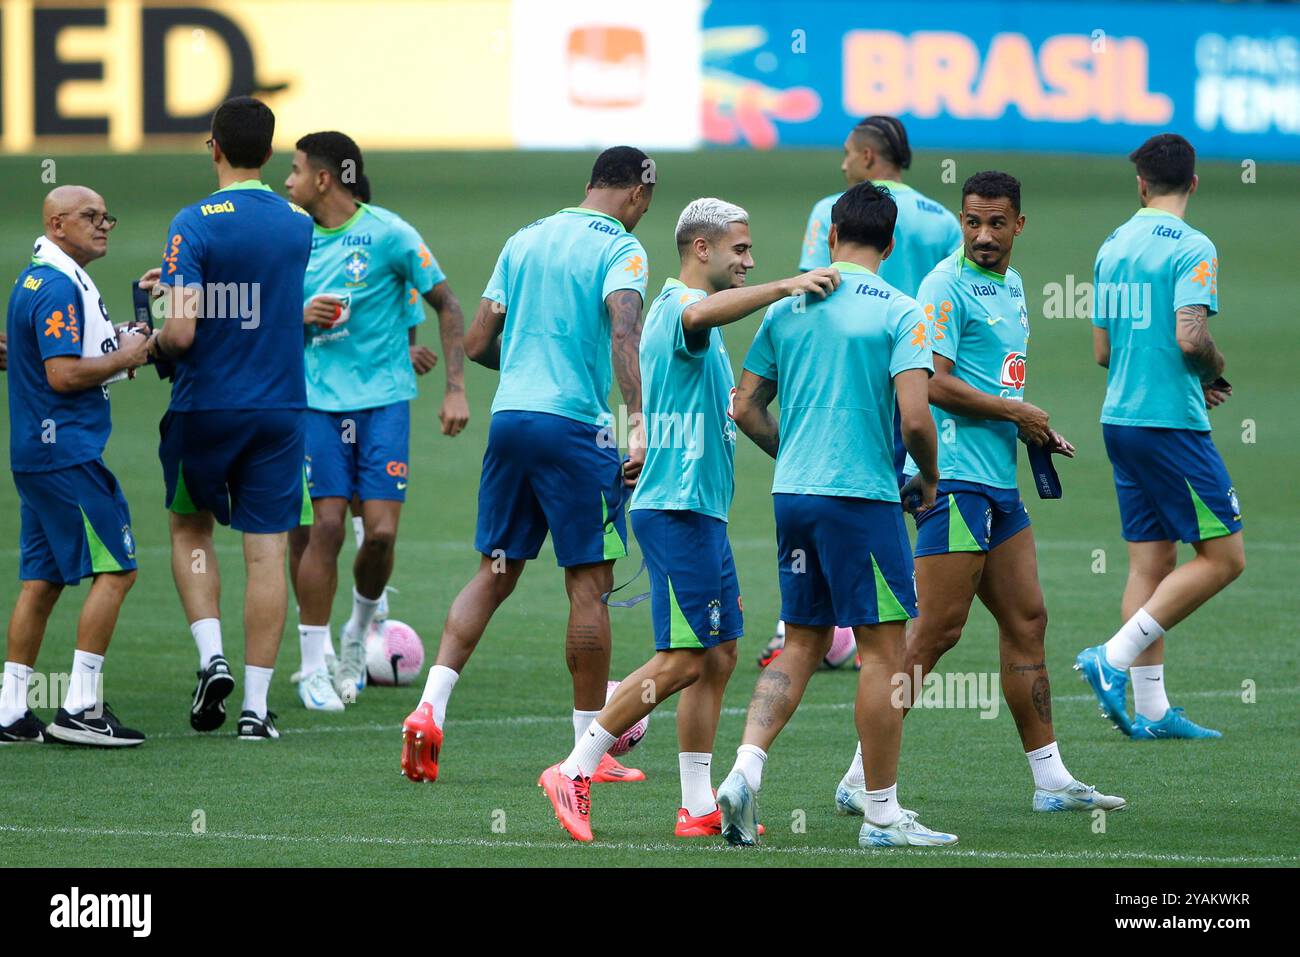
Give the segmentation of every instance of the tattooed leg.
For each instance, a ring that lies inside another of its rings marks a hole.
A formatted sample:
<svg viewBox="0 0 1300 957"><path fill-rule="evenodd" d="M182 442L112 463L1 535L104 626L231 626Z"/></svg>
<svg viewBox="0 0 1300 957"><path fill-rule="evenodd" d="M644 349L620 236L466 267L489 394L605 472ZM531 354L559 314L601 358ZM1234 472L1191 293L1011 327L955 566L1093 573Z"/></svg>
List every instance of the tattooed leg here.
<svg viewBox="0 0 1300 957"><path fill-rule="evenodd" d="M750 703L743 743L767 750L793 714L801 699L809 679L829 650L833 633L833 627L815 628L787 624L785 650L761 673Z"/></svg>
<svg viewBox="0 0 1300 957"><path fill-rule="evenodd" d="M613 588L612 562L597 563L565 569L565 581L570 603L570 613L566 638L566 662L572 676L575 710L600 711L604 706L610 663L610 624L607 606L599 600L601 595Z"/></svg>
<svg viewBox="0 0 1300 957"><path fill-rule="evenodd" d="M998 621L1003 694L1015 721L1025 751L1037 750L1055 740L1052 718L1050 687L1045 661L1044 644L1047 615L1038 578L1032 529L1026 528L989 552L978 596Z"/></svg>

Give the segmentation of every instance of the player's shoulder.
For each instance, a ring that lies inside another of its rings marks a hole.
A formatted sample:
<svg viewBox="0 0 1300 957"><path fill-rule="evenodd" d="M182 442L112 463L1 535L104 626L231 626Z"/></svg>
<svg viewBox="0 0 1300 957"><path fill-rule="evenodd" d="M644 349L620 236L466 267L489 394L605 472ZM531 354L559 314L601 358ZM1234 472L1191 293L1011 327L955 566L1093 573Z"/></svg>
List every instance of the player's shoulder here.
<svg viewBox="0 0 1300 957"><path fill-rule="evenodd" d="M938 262L922 280L919 289L924 290L934 290L953 287L960 278L964 249L958 248Z"/></svg>
<svg viewBox="0 0 1300 957"><path fill-rule="evenodd" d="M845 192L841 190L827 195L816 201L813 207L813 212L821 217L828 218L831 210L835 203Z"/></svg>
<svg viewBox="0 0 1300 957"><path fill-rule="evenodd" d="M1013 296L1024 296L1024 281L1020 272L1013 267L1008 266L1005 278L1008 289Z"/></svg>
<svg viewBox="0 0 1300 957"><path fill-rule="evenodd" d="M80 302L76 285L68 276L54 266L34 259L19 275L15 282L15 292L27 296L34 305L47 301L60 300L74 302Z"/></svg>
<svg viewBox="0 0 1300 957"><path fill-rule="evenodd" d="M358 205L362 211L363 217L373 219L377 225L383 228L392 230L413 229L408 222L395 212L384 207L372 204L359 203Z"/></svg>

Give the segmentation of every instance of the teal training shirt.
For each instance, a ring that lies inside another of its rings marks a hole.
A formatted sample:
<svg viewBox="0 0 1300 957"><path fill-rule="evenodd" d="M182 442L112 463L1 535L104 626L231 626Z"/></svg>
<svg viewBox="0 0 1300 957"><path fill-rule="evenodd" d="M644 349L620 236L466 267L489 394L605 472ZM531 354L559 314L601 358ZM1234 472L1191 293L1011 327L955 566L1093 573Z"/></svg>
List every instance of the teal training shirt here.
<svg viewBox="0 0 1300 957"><path fill-rule="evenodd" d="M1210 316L1218 312L1217 284L1218 256L1212 241L1172 213L1144 207L1110 235L1100 247L1095 263L1093 325L1109 330L1110 350L1107 390L1100 421L1105 424L1187 429L1207 432L1211 428L1200 380L1188 365L1176 338L1176 310L1191 305L1205 305Z"/></svg>
<svg viewBox="0 0 1300 957"><path fill-rule="evenodd" d="M734 459L736 427L727 412L735 380L720 330L712 327L705 335L687 337L681 318L688 305L707 297L706 291L690 288L671 277L651 306L645 321L640 348L644 416L648 443L645 460L629 508L696 511L726 521L734 489Z"/></svg>
<svg viewBox="0 0 1300 957"><path fill-rule="evenodd" d="M649 263L642 245L614 218L593 210L573 207L537 221L516 232L505 244L483 296L506 307L502 336L499 385L490 411L517 410L549 413L604 427L612 421L607 399L611 388L610 328L604 299L616 290L632 289L645 299Z"/></svg>
<svg viewBox="0 0 1300 957"><path fill-rule="evenodd" d="M790 297L770 306L745 361L744 369L777 383L780 406L780 440L772 492L841 496L900 502L893 458L894 377L905 370L933 368L926 326L919 304L859 264L836 262L842 276L841 286L825 299Z"/></svg>
<svg viewBox="0 0 1300 957"><path fill-rule="evenodd" d="M340 226L328 229L315 225L304 287L304 302L324 293L349 300L349 319L333 329L307 326L305 353L308 408L324 411L341 412L375 408L416 398L416 377L410 362L408 330L412 324L411 291L421 296L446 277L416 230L390 210L359 203L356 213Z"/></svg>
<svg viewBox="0 0 1300 957"><path fill-rule="evenodd" d="M922 282L919 297L928 324L934 353L953 361L952 374L970 386L988 394L1023 402L1029 325L1023 281L1018 272L1010 267L1004 276L976 265L960 250L941 262ZM1013 422L965 417L931 405L938 436L938 465L941 479L968 481L1006 489L1016 488L1018 428ZM909 456L904 471L913 475L918 469Z"/></svg>

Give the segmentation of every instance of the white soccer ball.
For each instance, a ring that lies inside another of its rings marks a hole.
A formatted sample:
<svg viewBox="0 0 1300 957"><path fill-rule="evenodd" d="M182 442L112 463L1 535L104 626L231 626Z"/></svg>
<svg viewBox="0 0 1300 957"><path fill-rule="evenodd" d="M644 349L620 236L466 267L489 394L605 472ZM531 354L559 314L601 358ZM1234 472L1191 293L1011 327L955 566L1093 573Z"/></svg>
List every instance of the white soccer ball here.
<svg viewBox="0 0 1300 957"><path fill-rule="evenodd" d="M610 749L608 753L615 756L627 753L642 740L648 730L649 716L648 714L622 734ZM619 685L620 681L608 681L606 703L610 700L615 690Z"/></svg>
<svg viewBox="0 0 1300 957"><path fill-rule="evenodd" d="M402 686L411 684L422 670L424 659L424 649L418 634L408 625L397 620L387 619L380 625L372 629L367 636L365 646L367 672L371 683L382 686Z"/></svg>

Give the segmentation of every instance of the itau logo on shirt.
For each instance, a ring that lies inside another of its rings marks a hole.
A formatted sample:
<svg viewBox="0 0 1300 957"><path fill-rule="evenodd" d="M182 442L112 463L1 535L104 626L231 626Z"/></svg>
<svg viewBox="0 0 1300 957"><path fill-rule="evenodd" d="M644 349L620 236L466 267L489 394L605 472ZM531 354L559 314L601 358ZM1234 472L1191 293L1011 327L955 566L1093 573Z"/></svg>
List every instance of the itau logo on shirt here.
<svg viewBox="0 0 1300 957"><path fill-rule="evenodd" d="M1000 379L1001 384L1018 391L1024 388L1026 373L1026 358L1025 354L1018 352L1007 353L1002 363Z"/></svg>

